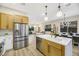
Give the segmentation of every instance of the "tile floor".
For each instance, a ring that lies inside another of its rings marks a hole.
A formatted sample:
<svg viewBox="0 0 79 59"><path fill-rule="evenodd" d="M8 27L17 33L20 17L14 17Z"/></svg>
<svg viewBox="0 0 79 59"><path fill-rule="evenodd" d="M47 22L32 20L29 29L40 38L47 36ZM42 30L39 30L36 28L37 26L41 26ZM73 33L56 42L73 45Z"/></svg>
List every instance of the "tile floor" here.
<svg viewBox="0 0 79 59"><path fill-rule="evenodd" d="M42 54L36 49L30 46L29 47L20 49L18 50L11 50L5 53L4 56L43 56L43 54ZM79 56L79 51L77 46L74 46L73 49L73 56Z"/></svg>
<svg viewBox="0 0 79 59"><path fill-rule="evenodd" d="M28 48L24 48L16 50L12 50L5 53L4 56L43 56L43 54L41 54L37 49L30 47L26 47Z"/></svg>
<svg viewBox="0 0 79 59"><path fill-rule="evenodd" d="M79 56L79 50L78 46L73 46L73 56Z"/></svg>

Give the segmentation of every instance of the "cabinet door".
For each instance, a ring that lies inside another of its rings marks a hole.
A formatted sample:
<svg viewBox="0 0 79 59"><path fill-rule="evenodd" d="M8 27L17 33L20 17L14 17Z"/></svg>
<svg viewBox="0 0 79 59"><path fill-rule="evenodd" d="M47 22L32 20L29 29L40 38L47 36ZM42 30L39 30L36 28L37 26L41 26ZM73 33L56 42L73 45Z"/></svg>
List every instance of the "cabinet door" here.
<svg viewBox="0 0 79 59"><path fill-rule="evenodd" d="M28 17L24 17L24 15L21 20L22 20L22 23L28 23Z"/></svg>
<svg viewBox="0 0 79 59"><path fill-rule="evenodd" d="M55 47L50 44L48 46L48 55L51 56L61 56L62 54L61 53L61 49L59 49Z"/></svg>
<svg viewBox="0 0 79 59"><path fill-rule="evenodd" d="M54 42L49 41L48 46L48 55L51 56L64 56L65 55L65 51L64 46L61 45Z"/></svg>
<svg viewBox="0 0 79 59"><path fill-rule="evenodd" d="M21 19L23 18L21 16L17 16L17 14L14 18L14 22L22 23Z"/></svg>
<svg viewBox="0 0 79 59"><path fill-rule="evenodd" d="M13 23L14 17L12 15L8 15L8 28L9 30L13 30Z"/></svg>
<svg viewBox="0 0 79 59"><path fill-rule="evenodd" d="M48 41L44 39L42 39L41 46L41 51L44 55L48 55Z"/></svg>
<svg viewBox="0 0 79 59"><path fill-rule="evenodd" d="M7 21L8 23L7 19L8 21L8 17L7 14L1 13L1 17L0 22L1 20L1 24L0 28L3 29L7 29L8 25Z"/></svg>

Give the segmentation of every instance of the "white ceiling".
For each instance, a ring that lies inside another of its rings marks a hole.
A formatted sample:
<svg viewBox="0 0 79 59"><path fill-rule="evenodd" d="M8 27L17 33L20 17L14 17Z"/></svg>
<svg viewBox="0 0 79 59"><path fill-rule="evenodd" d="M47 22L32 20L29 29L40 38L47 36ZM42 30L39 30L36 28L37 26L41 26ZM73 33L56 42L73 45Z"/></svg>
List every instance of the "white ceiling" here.
<svg viewBox="0 0 79 59"><path fill-rule="evenodd" d="M43 6L47 5L48 6L48 10L47 13L48 11L48 16L49 20L48 21L54 20L59 18L56 16L56 14L58 10L57 5L58 7L58 3L46 3L48 4L40 3L1 3L0 5L2 5L9 8L17 10L24 13L29 16L30 22L32 24L36 24L40 23L45 22L44 20L44 16L41 14L44 13L45 9L45 7ZM72 4L71 3L68 7L67 4L61 4L63 12L67 15L65 16L68 16L79 15L79 4L75 3Z"/></svg>

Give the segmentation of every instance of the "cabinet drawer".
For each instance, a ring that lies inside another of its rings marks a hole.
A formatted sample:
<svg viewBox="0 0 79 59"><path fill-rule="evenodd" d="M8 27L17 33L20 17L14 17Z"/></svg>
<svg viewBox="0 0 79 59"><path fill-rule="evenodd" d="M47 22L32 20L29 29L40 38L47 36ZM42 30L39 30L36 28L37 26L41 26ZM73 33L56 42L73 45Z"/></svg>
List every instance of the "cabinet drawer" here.
<svg viewBox="0 0 79 59"><path fill-rule="evenodd" d="M48 44L56 48L61 49L62 49L62 45L58 44L54 42L49 41Z"/></svg>

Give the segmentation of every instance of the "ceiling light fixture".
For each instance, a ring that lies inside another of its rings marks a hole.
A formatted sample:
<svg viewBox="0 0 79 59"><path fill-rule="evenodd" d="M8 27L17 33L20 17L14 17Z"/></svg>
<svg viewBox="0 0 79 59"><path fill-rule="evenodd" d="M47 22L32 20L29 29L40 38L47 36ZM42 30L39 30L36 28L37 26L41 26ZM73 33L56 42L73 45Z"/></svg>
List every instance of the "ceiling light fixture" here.
<svg viewBox="0 0 79 59"><path fill-rule="evenodd" d="M58 8L57 17L61 17L63 15L60 4L59 2Z"/></svg>
<svg viewBox="0 0 79 59"><path fill-rule="evenodd" d="M46 17L45 15L44 20L47 21L48 19L47 15Z"/></svg>
<svg viewBox="0 0 79 59"><path fill-rule="evenodd" d="M47 21L48 20L47 13L47 8L48 6L46 4L45 9L46 9L45 14L44 20Z"/></svg>
<svg viewBox="0 0 79 59"><path fill-rule="evenodd" d="M34 27L36 27L35 24Z"/></svg>
<svg viewBox="0 0 79 59"><path fill-rule="evenodd" d="M63 25L65 26L67 24L65 20L65 16L66 16L64 13L64 21Z"/></svg>
<svg viewBox="0 0 79 59"><path fill-rule="evenodd" d="M44 14L46 13L42 13L42 16L46 15Z"/></svg>

